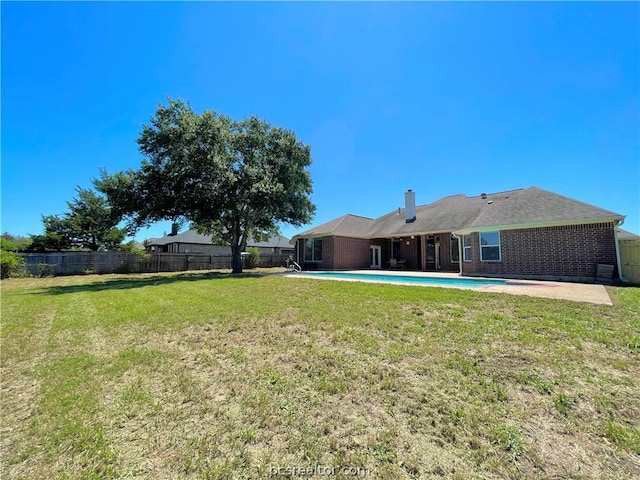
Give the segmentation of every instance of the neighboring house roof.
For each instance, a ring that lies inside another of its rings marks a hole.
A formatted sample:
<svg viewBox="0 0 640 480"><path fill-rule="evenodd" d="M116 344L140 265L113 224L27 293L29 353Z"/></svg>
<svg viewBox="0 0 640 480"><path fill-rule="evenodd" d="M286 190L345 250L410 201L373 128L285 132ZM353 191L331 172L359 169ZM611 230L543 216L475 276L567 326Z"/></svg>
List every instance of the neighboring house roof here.
<svg viewBox="0 0 640 480"><path fill-rule="evenodd" d="M640 240L640 236L626 230L618 228L617 231L617 236L619 240Z"/></svg>
<svg viewBox="0 0 640 480"><path fill-rule="evenodd" d="M209 245L213 244L213 237L210 235L204 235L192 230L187 231L173 235L166 235L160 238L152 238L147 240L147 246L162 246L175 243L196 244L204 244ZM285 248L292 248L292 245L287 237L281 236L274 236L265 241L257 242L252 239L247 240L247 247Z"/></svg>
<svg viewBox="0 0 640 480"><path fill-rule="evenodd" d="M404 209L400 208L376 219L367 219L350 215L346 215L295 236L294 238L328 235L338 235L368 238L380 238L416 234L426 234L444 232L466 233L491 229L517 228L608 221L619 221L623 219L622 215L536 187L526 188L470 197L460 194L446 197L429 204L416 207L416 220L406 224ZM363 220L355 223L355 218Z"/></svg>
<svg viewBox="0 0 640 480"><path fill-rule="evenodd" d="M289 238L282 236L275 236L270 238L266 241L258 242L249 239L246 246L253 247L260 247L267 248L271 247L280 248L293 248L294 246L291 242Z"/></svg>
<svg viewBox="0 0 640 480"><path fill-rule="evenodd" d="M203 235L191 230L187 230L187 231L173 235L166 235L160 238L149 239L147 243L149 246L162 245L166 245L174 243L206 244L212 244L212 236Z"/></svg>

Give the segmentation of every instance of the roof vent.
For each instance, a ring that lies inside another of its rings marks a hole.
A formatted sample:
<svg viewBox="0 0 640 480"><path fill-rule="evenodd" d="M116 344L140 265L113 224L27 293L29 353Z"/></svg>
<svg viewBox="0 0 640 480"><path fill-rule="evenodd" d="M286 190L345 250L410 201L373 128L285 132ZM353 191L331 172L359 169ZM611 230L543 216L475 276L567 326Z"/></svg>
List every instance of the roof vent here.
<svg viewBox="0 0 640 480"><path fill-rule="evenodd" d="M487 194L485 193L481 193L481 197L482 199L486 199L487 198Z"/></svg>

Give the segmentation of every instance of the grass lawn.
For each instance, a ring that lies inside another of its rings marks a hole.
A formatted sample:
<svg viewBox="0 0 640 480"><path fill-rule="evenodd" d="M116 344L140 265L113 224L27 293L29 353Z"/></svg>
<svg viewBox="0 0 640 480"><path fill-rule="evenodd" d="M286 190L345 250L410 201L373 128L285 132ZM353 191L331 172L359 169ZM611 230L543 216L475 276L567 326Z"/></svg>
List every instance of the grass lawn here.
<svg viewBox="0 0 640 480"><path fill-rule="evenodd" d="M197 479L326 478L427 479L513 478L640 479L640 288L609 288L614 307L449 289L337 282L269 276L189 273L135 276L93 276L44 279L12 279L1 282L1 353L2 381L0 446L2 479L110 478Z"/></svg>

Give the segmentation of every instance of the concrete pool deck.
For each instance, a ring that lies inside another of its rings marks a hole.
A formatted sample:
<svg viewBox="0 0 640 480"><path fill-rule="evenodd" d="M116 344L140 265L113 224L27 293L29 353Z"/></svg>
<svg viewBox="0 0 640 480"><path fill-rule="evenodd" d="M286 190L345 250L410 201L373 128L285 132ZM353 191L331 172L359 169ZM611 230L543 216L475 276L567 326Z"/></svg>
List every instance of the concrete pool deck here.
<svg viewBox="0 0 640 480"><path fill-rule="evenodd" d="M469 289L480 292L503 293L514 295L522 295L536 297L562 299L577 302L608 305L613 305L606 289L603 285L565 282L511 279L502 279L478 277L461 277L455 273L369 270L350 270L339 272L352 274L373 275L425 277L431 277L455 279L472 279L503 280L507 283L503 285L489 285L471 286L430 284L419 285L412 283L406 285L419 286L427 286L445 288ZM362 280L314 277L318 279L344 281L362 281L380 283L389 283L382 280L374 279L368 280L364 278ZM304 273L286 274L290 276L305 277Z"/></svg>

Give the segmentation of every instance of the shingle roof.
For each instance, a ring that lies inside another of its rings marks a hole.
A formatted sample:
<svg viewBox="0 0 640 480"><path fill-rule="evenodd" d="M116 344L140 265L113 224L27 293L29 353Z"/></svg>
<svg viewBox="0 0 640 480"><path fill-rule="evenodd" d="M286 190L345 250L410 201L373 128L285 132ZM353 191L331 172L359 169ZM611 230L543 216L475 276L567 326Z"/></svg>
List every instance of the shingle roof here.
<svg viewBox="0 0 640 480"><path fill-rule="evenodd" d="M617 231L618 239L623 240L640 240L640 236L626 230L618 228Z"/></svg>
<svg viewBox="0 0 640 480"><path fill-rule="evenodd" d="M480 197L468 197L461 194L446 197L430 204L416 207L416 220L411 223L406 223L404 209L400 209L400 214L397 210L377 219L374 228L370 231L372 237L386 237L400 234L450 232L458 230L473 223L487 205L487 201L492 200L497 203L501 194L489 194L485 200ZM503 195L508 195L513 193L504 191Z"/></svg>
<svg viewBox="0 0 640 480"><path fill-rule="evenodd" d="M566 222L574 223L583 220L590 221L622 216L610 211L542 189L535 187L518 191L514 194L483 209L481 213L469 227L480 227L527 224L559 223Z"/></svg>
<svg viewBox="0 0 640 480"><path fill-rule="evenodd" d="M622 215L536 187L525 188L470 197L460 194L446 197L429 204L416 207L416 221L406 224L404 209L395 210L374 220L352 215L346 215L304 232L295 237L303 237L329 235L337 235L370 238L400 236L408 234L419 234L481 230L494 227L509 227L577 223L583 221L612 221L622 219Z"/></svg>
<svg viewBox="0 0 640 480"><path fill-rule="evenodd" d="M173 235L166 235L160 238L149 239L148 244L151 245L165 245L173 243L209 244L212 244L212 236L203 235L191 230L187 230L187 231Z"/></svg>
<svg viewBox="0 0 640 480"><path fill-rule="evenodd" d="M204 235L192 230L187 230L187 231L173 235L166 235L160 238L154 238L148 239L147 244L150 246L166 245L174 243L203 244L211 245L213 236L208 235ZM281 236L275 236L268 239L267 241L257 242L250 238L247 243L247 247L270 247L283 248L292 247L292 245L287 237Z"/></svg>
<svg viewBox="0 0 640 480"><path fill-rule="evenodd" d="M369 232L374 223L373 219L366 217L358 216L350 214L346 214L331 221L318 226L304 232L296 236L303 236L307 237L312 236L324 236L331 235L355 237L369 237Z"/></svg>

